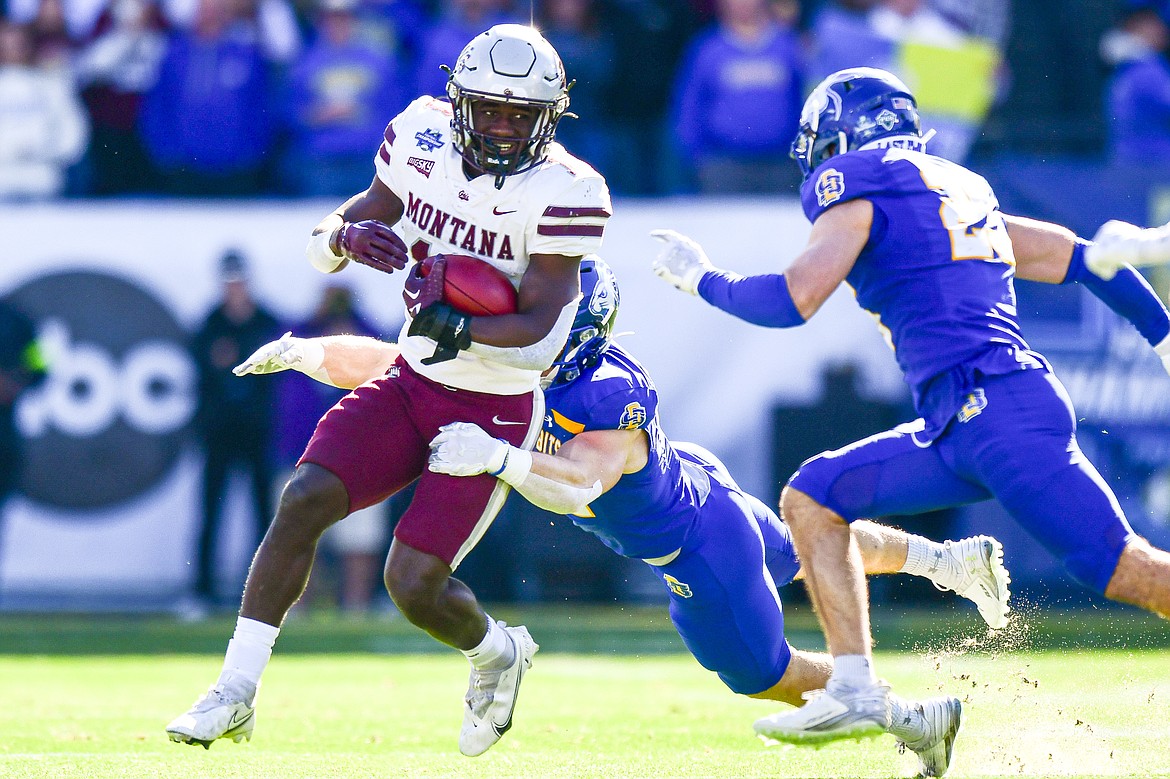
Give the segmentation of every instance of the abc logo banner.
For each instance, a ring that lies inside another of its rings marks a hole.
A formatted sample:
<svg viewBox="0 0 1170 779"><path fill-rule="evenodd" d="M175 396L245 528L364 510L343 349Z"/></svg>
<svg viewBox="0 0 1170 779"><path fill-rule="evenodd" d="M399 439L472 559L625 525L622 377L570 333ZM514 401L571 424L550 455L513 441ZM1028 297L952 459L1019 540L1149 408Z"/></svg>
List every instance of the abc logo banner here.
<svg viewBox="0 0 1170 779"><path fill-rule="evenodd" d="M26 462L19 488L30 500L60 508L89 509L113 506L143 494L162 479L175 464L197 405L196 368L186 349L187 335L168 308L140 286L112 275L75 270L36 278L15 289L6 299L33 318L51 371L45 383L21 397L16 410L18 431L26 441Z"/></svg>

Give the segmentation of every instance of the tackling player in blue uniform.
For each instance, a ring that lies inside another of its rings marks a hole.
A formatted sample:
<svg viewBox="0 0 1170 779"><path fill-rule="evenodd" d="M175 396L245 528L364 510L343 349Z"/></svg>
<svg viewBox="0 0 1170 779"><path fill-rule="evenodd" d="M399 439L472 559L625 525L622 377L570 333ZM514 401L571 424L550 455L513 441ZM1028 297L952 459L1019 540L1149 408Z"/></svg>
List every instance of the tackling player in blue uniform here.
<svg viewBox="0 0 1170 779"><path fill-rule="evenodd" d="M887 689L873 673L866 587L861 562L848 525L859 518L917 513L996 497L1025 529L1058 558L1075 579L1096 592L1170 617L1170 556L1133 533L1112 492L1078 448L1070 399L1042 356L1028 348L1017 321L1013 277L1052 283L1080 282L1133 323L1162 356L1170 354L1170 317L1153 290L1131 266L1122 266L1108 281L1086 268L1088 242L1057 225L1002 214L988 182L968 169L926 153L914 98L903 83L886 71L864 68L836 72L817 86L805 104L792 153L806 176L800 196L813 227L807 245L784 273L744 277L714 268L697 243L670 230L655 233L668 244L653 266L671 284L749 322L772 327L797 326L810 318L843 281L888 335L921 419L806 461L782 493L781 508L807 575L809 589L835 660L825 692L799 709L759 720L756 731L780 741L812 744L882 732L891 720Z"/></svg>
<svg viewBox="0 0 1170 779"><path fill-rule="evenodd" d="M802 694L825 686L830 668L829 656L791 649L786 640L778 588L792 581L800 569L787 529L772 510L739 488L722 463L702 447L669 441L659 425L656 388L640 363L611 339L620 297L612 271L600 260L586 258L581 265L582 298L566 348L544 380L547 415L533 453L511 446L470 423L451 423L433 440L429 469L457 476L496 475L540 508L567 515L619 554L647 562L670 591L670 616L691 653L736 693L800 705ZM941 544L872 523L858 522L853 527L868 573L918 573L975 601L988 624L1001 628L1007 617L1008 580L998 542L985 536ZM958 699L942 697L914 703L889 696L895 715L887 729L919 755L924 776L941 776L947 768L962 712ZM330 382L349 387L380 374L393 362L394 346L374 340L347 336L345 342L325 339L325 366ZM236 372L262 372L301 365L283 356L296 353L296 338L264 347Z"/></svg>

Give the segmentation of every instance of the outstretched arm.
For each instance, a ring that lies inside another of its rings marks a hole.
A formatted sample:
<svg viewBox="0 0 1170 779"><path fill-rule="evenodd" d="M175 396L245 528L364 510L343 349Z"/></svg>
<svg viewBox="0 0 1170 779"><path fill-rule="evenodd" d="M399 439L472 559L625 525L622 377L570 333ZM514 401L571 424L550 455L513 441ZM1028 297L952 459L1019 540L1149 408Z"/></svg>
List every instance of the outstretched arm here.
<svg viewBox="0 0 1170 779"><path fill-rule="evenodd" d="M400 351L396 345L365 336L342 335L305 339L292 336L290 331L279 339L261 347L232 371L238 376L273 373L291 369L301 372L323 383L345 389L352 389L371 379L384 375L397 358Z"/></svg>
<svg viewBox="0 0 1170 779"><path fill-rule="evenodd" d="M488 473L511 485L534 505L559 514L576 514L582 512L590 502L614 486L624 473L633 472L645 465L647 454L645 434L639 430L605 430L584 432L564 443L555 456L522 450L490 436L478 426L467 423L445 425L431 443L430 470L457 476L469 476Z"/></svg>
<svg viewBox="0 0 1170 779"><path fill-rule="evenodd" d="M814 224L807 245L785 272L746 277L716 268L707 258L701 247L691 239L669 230L654 231L652 235L667 244L653 264L655 273L682 291L698 295L714 306L748 322L769 327L789 327L802 324L814 314L845 279L868 241L873 217L873 207L869 201L858 199L833 207L823 213Z"/></svg>
<svg viewBox="0 0 1170 779"><path fill-rule="evenodd" d="M1129 265L1118 268L1108 280L1092 272L1086 264L1087 257L1094 245L1079 238L1069 230L1051 223L1005 215L1017 262L1017 275L1021 278L1055 284L1081 283L1119 315L1130 321L1154 348L1170 371L1170 314L1157 294L1141 274Z"/></svg>

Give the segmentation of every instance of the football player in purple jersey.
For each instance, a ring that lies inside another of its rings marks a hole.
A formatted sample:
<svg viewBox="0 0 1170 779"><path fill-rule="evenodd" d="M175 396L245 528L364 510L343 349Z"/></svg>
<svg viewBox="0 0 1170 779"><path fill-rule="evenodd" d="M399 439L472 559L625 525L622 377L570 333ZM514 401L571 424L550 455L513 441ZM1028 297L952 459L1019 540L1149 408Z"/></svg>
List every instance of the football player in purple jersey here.
<svg viewBox="0 0 1170 779"><path fill-rule="evenodd" d="M698 445L670 441L660 427L656 386L640 363L612 338L620 298L613 273L601 260L586 257L581 266L582 297L566 347L544 380L547 414L534 451L511 445L469 422L447 424L431 443L430 471L461 477L495 475L540 508L568 516L620 555L645 561L667 587L671 619L690 652L736 693L799 705L804 693L824 687L832 665L829 655L794 650L785 639L779 588L798 577L799 565L787 527L761 501L743 491L716 457ZM856 522L852 528L868 573L913 572L973 600L990 626L1001 627L1007 620L1008 579L999 543L986 535L942 544L869 522ZM959 699L944 696L913 703L892 695L889 732L918 754L924 774L941 776L948 767L961 716ZM314 377L350 388L378 376L393 365L396 346L368 338L312 339L322 350L327 374ZM238 372L304 369L300 339L283 340L260 349Z"/></svg>
<svg viewBox="0 0 1170 779"><path fill-rule="evenodd" d="M895 76L884 71L858 67L828 76L806 100L792 153L805 176L800 197L813 227L806 246L784 273L745 277L715 268L697 243L673 231L655 231L667 245L654 263L655 273L676 287L751 323L786 328L804 323L844 281L855 291L857 302L887 329L921 419L806 461L785 487L780 506L807 574L808 586L835 660L825 692L801 708L758 720L757 732L780 741L811 745L884 731L891 719L888 690L874 675L864 570L848 524L862 517L917 513L994 497L1085 586L1097 593L1170 617L1170 556L1133 532L1109 487L1079 449L1070 399L1044 358L1026 344L1017 321L1014 277L1052 283L1081 283L1134 325L1162 357L1170 353L1170 316L1152 289L1131 266L1123 265L1107 281L1086 267L1094 246L1059 225L1003 214L988 182L972 171L928 153L913 94Z"/></svg>

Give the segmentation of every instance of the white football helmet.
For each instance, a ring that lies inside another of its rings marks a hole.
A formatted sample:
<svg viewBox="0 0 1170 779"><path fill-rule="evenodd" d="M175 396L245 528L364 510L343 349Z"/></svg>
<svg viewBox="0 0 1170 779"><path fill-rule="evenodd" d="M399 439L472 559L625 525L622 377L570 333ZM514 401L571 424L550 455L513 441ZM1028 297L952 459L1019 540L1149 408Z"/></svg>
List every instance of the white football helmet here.
<svg viewBox="0 0 1170 779"><path fill-rule="evenodd" d="M535 28L514 24L500 24L475 37L464 49L451 72L447 86L447 94L453 108L452 128L454 144L471 166L497 177L496 185L501 187L505 176L525 171L544 160L558 124L568 108L568 86L562 61L552 45ZM539 107L540 113L526 142L517 144L514 139L503 139L477 131L472 120L472 105L477 99ZM501 141L508 151L501 150Z"/></svg>

